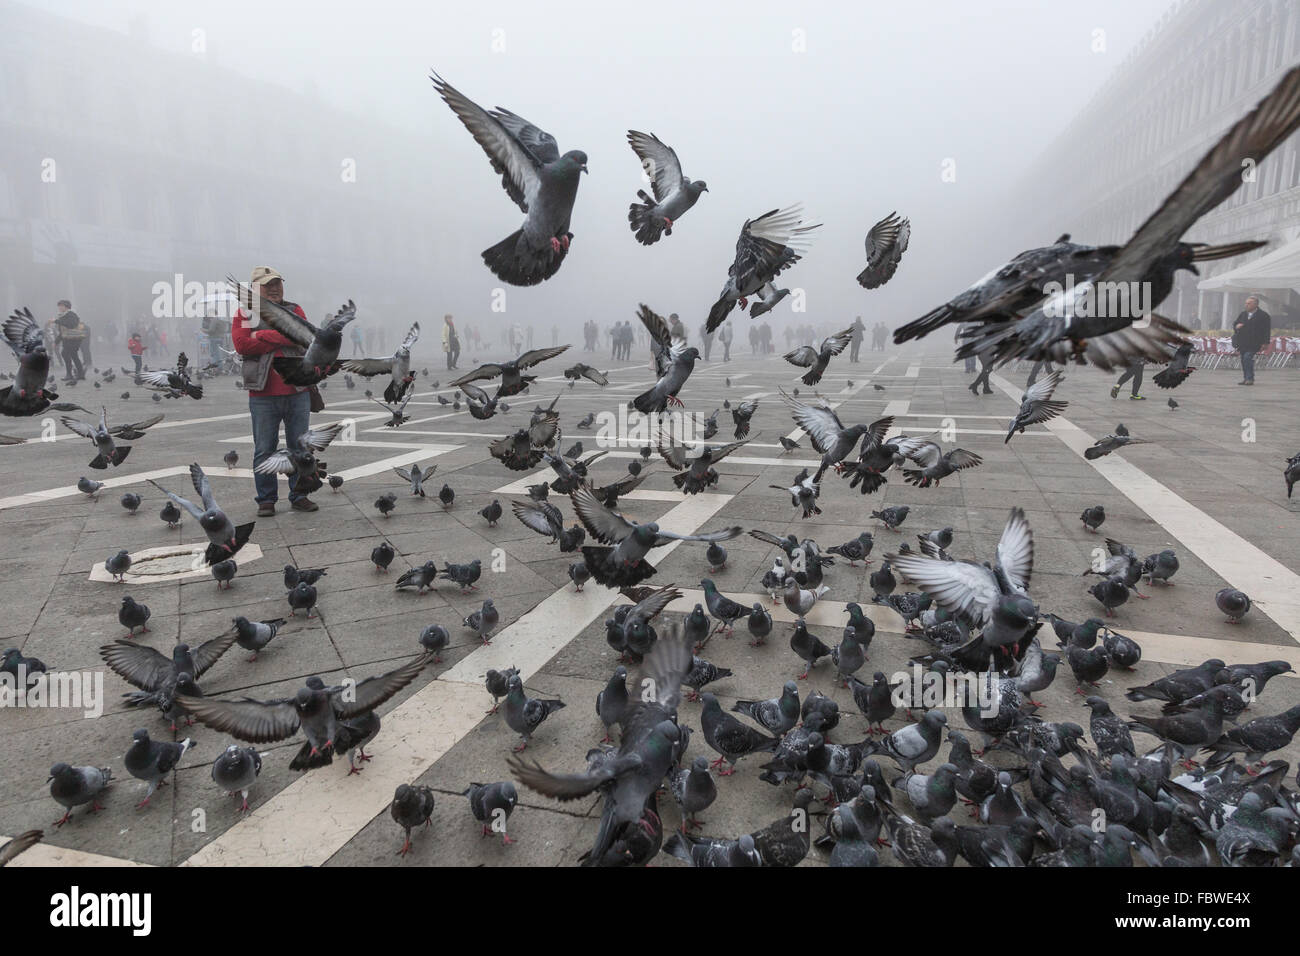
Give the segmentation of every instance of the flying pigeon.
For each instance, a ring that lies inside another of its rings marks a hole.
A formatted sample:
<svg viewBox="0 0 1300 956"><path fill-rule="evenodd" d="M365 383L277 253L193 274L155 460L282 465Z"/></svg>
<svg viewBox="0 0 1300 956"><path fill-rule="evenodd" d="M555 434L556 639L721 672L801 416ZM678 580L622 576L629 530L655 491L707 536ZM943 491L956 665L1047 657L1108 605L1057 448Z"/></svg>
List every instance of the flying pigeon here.
<svg viewBox="0 0 1300 956"><path fill-rule="evenodd" d="M692 181L683 174L676 152L654 135L628 130L627 141L640 161L643 173L651 184L653 198L643 190L636 191L641 202L631 204L628 214L628 222L638 241L644 245L652 245L664 235L671 235L673 226L698 200L701 193L709 191L705 181Z"/></svg>
<svg viewBox="0 0 1300 956"><path fill-rule="evenodd" d="M887 283L894 274L910 240L910 221L893 212L879 221L869 230L865 240L867 265L856 277L859 284L866 289L875 289Z"/></svg>
<svg viewBox="0 0 1300 956"><path fill-rule="evenodd" d="M19 367L13 378L13 384L0 389L0 414L12 417L22 417L36 415L50 407L51 401L58 399L58 394L48 388L46 384L49 373L49 355L45 346L43 333L28 308L17 310L4 321L2 328L5 340L18 359Z"/></svg>
<svg viewBox="0 0 1300 956"><path fill-rule="evenodd" d="M393 470L401 478L409 483L411 487L411 496L426 497L423 485L437 470L436 462L422 471L416 464L411 464L407 470L395 466Z"/></svg>
<svg viewBox="0 0 1300 956"><path fill-rule="evenodd" d="M1194 348L1190 342L1184 342L1178 346L1166 367L1153 376L1153 380L1159 388L1169 389L1178 388L1196 369L1189 365L1189 360ZM1175 403L1169 407L1178 407Z"/></svg>
<svg viewBox="0 0 1300 956"><path fill-rule="evenodd" d="M570 220L581 173L587 171L587 155L576 149L560 155L555 137L506 109L484 110L434 73L431 77L436 90L487 154L494 171L502 176L502 188L527 216L521 228L481 254L492 274L512 285L533 286L555 275L566 257L571 239Z"/></svg>
<svg viewBox="0 0 1300 956"><path fill-rule="evenodd" d="M231 700L178 696L177 703L187 712L212 729L250 743L269 743L290 738L301 729L307 739L290 765L291 769L309 769L332 762L336 740L344 723L371 712L413 681L432 659L432 655L423 653L391 671L356 682L350 681L338 686L327 686L317 677L311 677L292 697L262 701L246 698Z"/></svg>
<svg viewBox="0 0 1300 956"><path fill-rule="evenodd" d="M765 299L776 293L771 283L780 273L799 260L812 240L809 234L821 224L804 225L801 207L795 205L782 209L774 209L754 219L745 222L737 242L734 260L728 271L728 279L716 303L712 306L706 324L706 332L715 332L739 302L742 310L746 309L748 296L762 294Z"/></svg>
<svg viewBox="0 0 1300 956"><path fill-rule="evenodd" d="M1128 429L1121 423L1116 426L1114 432L1097 441L1090 447L1084 450L1085 459L1093 460L1107 455L1127 445L1149 443L1148 440L1134 438L1130 436Z"/></svg>
<svg viewBox="0 0 1300 956"><path fill-rule="evenodd" d="M605 547L584 546L582 550L587 566L598 583L608 586L633 585L653 575L656 569L644 559L649 550L672 541L711 542L729 540L744 532L739 526L693 535L684 535L662 530L656 522L640 524L605 506L586 488L579 488L570 495L575 511L588 533Z"/></svg>
<svg viewBox="0 0 1300 956"><path fill-rule="evenodd" d="M677 395L691 374L700 355L699 350L693 347L688 347L684 339L673 339L669 324L645 304L640 304L637 316L649 333L657 378L655 385L631 400L629 406L645 414L664 411L670 405L683 405Z"/></svg>
<svg viewBox="0 0 1300 956"><path fill-rule="evenodd" d="M358 374L368 378L382 374L390 375L390 380L384 391L384 401L394 406L400 402L403 409L416 377L411 369L410 351L419 339L420 331L419 322L414 322L398 349L392 356L380 359L352 359L341 362L341 367L344 371ZM394 412L396 418L400 412Z"/></svg>
<svg viewBox="0 0 1300 956"><path fill-rule="evenodd" d="M1230 128L1124 245L1094 247L1072 244L1065 235L1054 245L1024 252L951 301L895 331L894 342L901 344L951 322L969 323L958 358L979 353L1000 362L1018 358L1064 362L1071 357L1106 370L1139 357L1164 362L1167 345L1181 342L1182 327L1154 315L1148 323L1133 324L1141 315L1133 302L1126 308L1092 308L1099 300L1095 290L1114 284L1138 284L1150 291L1141 304L1149 312L1170 293L1178 269L1196 272L1195 263L1240 255L1263 244L1251 241L1215 246L1180 241L1180 237L1203 216L1238 191L1243 156L1260 163L1300 125L1300 68L1291 68L1257 107Z"/></svg>
<svg viewBox="0 0 1300 956"><path fill-rule="evenodd" d="M209 565L233 556L243 547L251 535L255 522L250 522L236 526L216 503L209 480L197 462L190 465L192 483L202 502L202 508L187 500L167 491L150 478L149 483L162 492L174 503L196 518L207 536L209 543L204 553L204 562Z"/></svg>
<svg viewBox="0 0 1300 956"><path fill-rule="evenodd" d="M1009 427L1004 443L1008 443L1016 432L1023 433L1028 425L1041 423L1057 417L1068 406L1068 402L1051 400L1051 396L1063 379L1063 372L1055 370L1025 390L1019 411Z"/></svg>

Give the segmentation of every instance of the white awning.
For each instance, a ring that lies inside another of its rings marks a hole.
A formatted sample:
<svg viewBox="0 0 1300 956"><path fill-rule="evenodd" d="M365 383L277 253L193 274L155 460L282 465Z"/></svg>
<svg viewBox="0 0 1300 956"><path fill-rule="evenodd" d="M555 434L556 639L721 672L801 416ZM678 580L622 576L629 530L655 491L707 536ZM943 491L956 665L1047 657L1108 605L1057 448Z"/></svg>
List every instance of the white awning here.
<svg viewBox="0 0 1300 956"><path fill-rule="evenodd" d="M1239 267L1198 282L1198 290L1247 293L1262 290L1300 289L1300 238L1288 244Z"/></svg>

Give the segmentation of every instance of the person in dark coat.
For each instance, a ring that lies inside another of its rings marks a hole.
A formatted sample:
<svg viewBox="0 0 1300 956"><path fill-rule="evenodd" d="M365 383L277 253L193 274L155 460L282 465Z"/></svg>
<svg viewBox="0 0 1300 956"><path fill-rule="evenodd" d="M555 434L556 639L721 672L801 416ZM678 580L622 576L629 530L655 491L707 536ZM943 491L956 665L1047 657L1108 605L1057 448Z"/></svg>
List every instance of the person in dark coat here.
<svg viewBox="0 0 1300 956"><path fill-rule="evenodd" d="M1235 320L1232 345L1240 354L1244 379L1237 384L1253 385L1255 377L1255 356L1271 339L1271 316L1259 306L1258 296L1251 295L1245 301L1245 307Z"/></svg>

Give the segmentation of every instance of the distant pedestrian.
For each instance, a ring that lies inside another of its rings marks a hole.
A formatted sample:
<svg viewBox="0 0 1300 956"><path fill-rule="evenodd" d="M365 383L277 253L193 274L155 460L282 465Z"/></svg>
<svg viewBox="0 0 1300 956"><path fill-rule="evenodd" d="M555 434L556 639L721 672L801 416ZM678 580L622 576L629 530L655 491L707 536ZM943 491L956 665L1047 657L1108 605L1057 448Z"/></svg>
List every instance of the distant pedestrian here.
<svg viewBox="0 0 1300 956"><path fill-rule="evenodd" d="M862 321L861 316L857 316L851 327L850 350L850 363L859 363L859 354L865 331L865 326Z"/></svg>
<svg viewBox="0 0 1300 956"><path fill-rule="evenodd" d="M444 324L442 332L442 344L446 357L446 366L448 370L456 369L460 351L460 341L454 324L453 317L447 313L444 317Z"/></svg>
<svg viewBox="0 0 1300 956"><path fill-rule="evenodd" d="M1271 339L1271 315L1259 307L1259 298L1253 294L1245 300L1245 308L1238 316L1234 324L1232 344L1240 354L1243 372L1243 380L1237 384L1252 386L1255 382L1255 356Z"/></svg>
<svg viewBox="0 0 1300 956"><path fill-rule="evenodd" d="M140 333L137 332L132 334L128 340L127 345L128 350L132 357L135 368L135 374L138 375L142 372L142 357L143 353L147 348Z"/></svg>
<svg viewBox="0 0 1300 956"><path fill-rule="evenodd" d="M66 377L65 381L73 382L85 379L85 366L83 362L83 340L89 335L86 327L76 312L72 311L70 301L65 299L57 302L57 316L55 320L61 355L65 363Z"/></svg>

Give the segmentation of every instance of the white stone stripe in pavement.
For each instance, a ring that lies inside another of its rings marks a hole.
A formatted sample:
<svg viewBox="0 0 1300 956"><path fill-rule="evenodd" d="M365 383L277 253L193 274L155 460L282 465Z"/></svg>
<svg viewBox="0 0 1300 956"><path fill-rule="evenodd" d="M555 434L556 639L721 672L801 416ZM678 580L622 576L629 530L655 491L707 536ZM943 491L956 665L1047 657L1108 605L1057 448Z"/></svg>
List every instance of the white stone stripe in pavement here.
<svg viewBox="0 0 1300 956"><path fill-rule="evenodd" d="M44 868L61 867L146 867L151 865L130 860L74 849L56 846L45 842L39 842L7 864L8 868L23 867L40 867ZM0 847L12 838L0 834Z"/></svg>
<svg viewBox="0 0 1300 956"><path fill-rule="evenodd" d="M1130 500L1232 586L1250 595L1256 609L1270 618L1300 643L1300 576L1193 505L1116 453L1091 461L1084 458L1084 451L1096 440L1067 419L1059 417L1046 423L1046 427ZM996 374L989 380L1015 401L1019 401L1023 391Z"/></svg>

